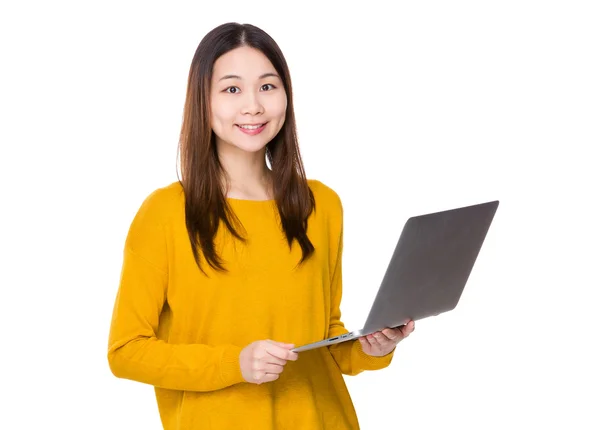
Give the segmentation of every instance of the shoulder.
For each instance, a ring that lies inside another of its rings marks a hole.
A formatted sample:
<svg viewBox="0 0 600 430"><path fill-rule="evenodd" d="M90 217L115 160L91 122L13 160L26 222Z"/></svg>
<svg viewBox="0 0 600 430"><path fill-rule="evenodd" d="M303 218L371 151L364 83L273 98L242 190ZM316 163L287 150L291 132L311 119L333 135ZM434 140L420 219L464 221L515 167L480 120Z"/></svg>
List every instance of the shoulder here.
<svg viewBox="0 0 600 430"><path fill-rule="evenodd" d="M337 192L332 188L321 181L314 179L308 179L309 188L313 191L317 211L322 207L330 216L341 217L343 213L343 207L341 199Z"/></svg>
<svg viewBox="0 0 600 430"><path fill-rule="evenodd" d="M179 182L175 182L165 186L155 189L144 197L130 225L126 241L127 246L141 254L147 253L152 251L153 255L158 255L158 250L164 242L165 227L183 207L183 188ZM153 261L151 257L147 257L149 260Z"/></svg>
<svg viewBox="0 0 600 430"><path fill-rule="evenodd" d="M315 199L326 202L327 204L340 205L341 207L341 200L337 192L332 188L321 181L316 179L308 179L307 181L309 186L315 195Z"/></svg>
<svg viewBox="0 0 600 430"><path fill-rule="evenodd" d="M144 197L136 215L136 221L144 221L153 224L163 224L168 221L179 208L183 207L184 197L184 192L181 182L177 181L155 189Z"/></svg>

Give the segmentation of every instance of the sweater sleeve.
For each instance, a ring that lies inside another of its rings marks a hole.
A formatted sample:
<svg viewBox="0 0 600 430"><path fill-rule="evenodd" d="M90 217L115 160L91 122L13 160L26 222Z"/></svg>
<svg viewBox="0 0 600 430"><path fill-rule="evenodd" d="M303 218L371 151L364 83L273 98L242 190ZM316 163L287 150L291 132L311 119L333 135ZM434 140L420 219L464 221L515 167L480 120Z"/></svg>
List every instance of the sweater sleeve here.
<svg viewBox="0 0 600 430"><path fill-rule="evenodd" d="M156 191L146 199L133 220L126 239L119 286L114 306L109 336L108 360L111 371L116 377L133 380L159 387L176 390L199 391L217 390L244 381L239 364L240 347L232 345L172 344L157 338L159 318L166 301L168 284L168 259L164 217L160 215L167 206Z"/></svg>
<svg viewBox="0 0 600 430"><path fill-rule="evenodd" d="M330 352L343 373L349 375L356 375L366 370L378 370L389 366L394 355L394 351L387 355L382 357L376 357L365 354L358 339L337 344L328 347ZM338 196L337 201L337 214L334 219L338 227L331 230L337 230L336 241L332 242L334 245L333 253L336 257L335 264L331 281L331 302L329 332L328 337L334 337L348 332L341 320L341 311L340 306L342 298L342 265L343 243L343 209Z"/></svg>

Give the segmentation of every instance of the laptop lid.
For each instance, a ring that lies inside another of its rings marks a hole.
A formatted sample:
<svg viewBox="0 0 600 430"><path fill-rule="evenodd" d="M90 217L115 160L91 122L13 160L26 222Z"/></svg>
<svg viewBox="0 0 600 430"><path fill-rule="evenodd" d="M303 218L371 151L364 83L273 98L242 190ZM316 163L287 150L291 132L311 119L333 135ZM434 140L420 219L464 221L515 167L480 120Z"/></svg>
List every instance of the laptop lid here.
<svg viewBox="0 0 600 430"><path fill-rule="evenodd" d="M472 270L497 209L499 200L408 218L405 224L362 332L366 334L381 330L387 327L396 327L404 324L411 320L418 320L452 310L456 307Z"/></svg>

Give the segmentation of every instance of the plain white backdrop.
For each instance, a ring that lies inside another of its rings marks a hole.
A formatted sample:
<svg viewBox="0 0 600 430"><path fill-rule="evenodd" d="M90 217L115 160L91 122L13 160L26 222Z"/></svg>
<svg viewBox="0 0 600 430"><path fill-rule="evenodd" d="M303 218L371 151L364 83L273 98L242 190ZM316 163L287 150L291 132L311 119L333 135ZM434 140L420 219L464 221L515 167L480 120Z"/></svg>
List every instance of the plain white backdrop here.
<svg viewBox="0 0 600 430"><path fill-rule="evenodd" d="M415 333L400 345L390 368L346 378L363 428L457 429L600 428L598 351L600 267L599 159L594 148L600 144L600 12L594 1L484 1L404 2L188 2L3 2L0 8L0 166L2 203L0 230L2 328L0 429L160 429L152 387L112 377L106 359L108 330L120 273L123 244L129 225L142 200L155 189L176 180L176 149L190 61L201 38L216 25L231 21L252 23L266 30L281 46L291 70L301 149L308 176L322 181L340 193L345 209L344 297L341 308L348 329L360 328L405 220L413 215L496 199L501 204L458 307L452 312L417 323Z"/></svg>

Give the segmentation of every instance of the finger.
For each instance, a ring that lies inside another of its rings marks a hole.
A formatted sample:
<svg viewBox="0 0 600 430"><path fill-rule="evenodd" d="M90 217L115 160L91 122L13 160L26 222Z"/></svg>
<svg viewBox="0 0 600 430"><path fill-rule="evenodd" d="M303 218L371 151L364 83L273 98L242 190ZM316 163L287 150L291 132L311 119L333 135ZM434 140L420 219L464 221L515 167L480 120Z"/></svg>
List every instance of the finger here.
<svg viewBox="0 0 600 430"><path fill-rule="evenodd" d="M265 377L266 373L262 371L255 371L252 376L255 382L256 381L258 383Z"/></svg>
<svg viewBox="0 0 600 430"><path fill-rule="evenodd" d="M262 369L264 373L271 374L279 374L283 372L284 368L285 367L281 365L267 364Z"/></svg>
<svg viewBox="0 0 600 430"><path fill-rule="evenodd" d="M410 321L410 322L403 326L402 329L402 333L404 337L406 337L411 334L414 330L415 325L414 322L415 321Z"/></svg>
<svg viewBox="0 0 600 430"><path fill-rule="evenodd" d="M297 360L298 354L291 351L287 349L274 344L267 344L265 351L272 356L284 360L289 360L293 361Z"/></svg>
<svg viewBox="0 0 600 430"><path fill-rule="evenodd" d="M266 354L264 358L263 357L263 362L266 364L270 364L283 366L287 364L287 360L281 359L274 356L270 354Z"/></svg>
<svg viewBox="0 0 600 430"><path fill-rule="evenodd" d="M373 347L375 348L379 348L380 346L379 342L378 341L375 337L374 335L368 335L366 338L368 343Z"/></svg>
<svg viewBox="0 0 600 430"><path fill-rule="evenodd" d="M397 341L401 340L401 339L403 335L401 330L397 329L387 328L382 331L382 332L389 340L397 342Z"/></svg>
<svg viewBox="0 0 600 430"><path fill-rule="evenodd" d="M267 342L278 346L285 349L293 349L295 345L291 343L287 343L279 342L271 340L267 340Z"/></svg>
<svg viewBox="0 0 600 430"><path fill-rule="evenodd" d="M374 336L380 347L381 348L385 348L389 347L390 344L395 344L395 342L389 339L381 332L375 332Z"/></svg>
<svg viewBox="0 0 600 430"><path fill-rule="evenodd" d="M279 378L279 374L272 373L268 373L260 380L259 384L268 382L272 382L278 379Z"/></svg>
<svg viewBox="0 0 600 430"><path fill-rule="evenodd" d="M360 338L361 344L363 351L369 353L373 351L373 348L375 348L370 341L369 342L368 336L365 336Z"/></svg>
<svg viewBox="0 0 600 430"><path fill-rule="evenodd" d="M289 350L284 348L283 351L285 353L285 357L284 359L288 361L296 361L298 358L298 354L297 352L293 352ZM292 347L293 349L293 344Z"/></svg>

